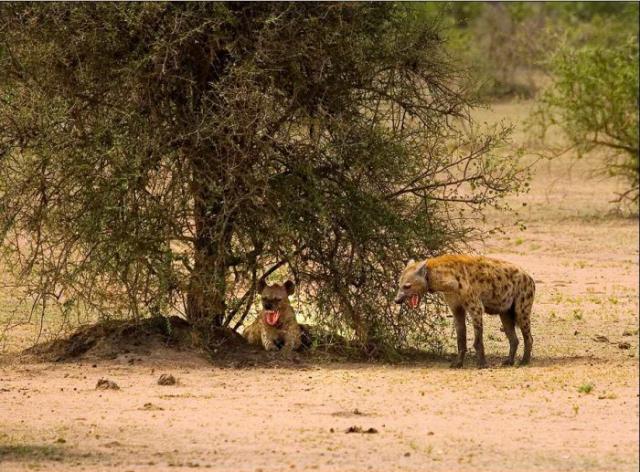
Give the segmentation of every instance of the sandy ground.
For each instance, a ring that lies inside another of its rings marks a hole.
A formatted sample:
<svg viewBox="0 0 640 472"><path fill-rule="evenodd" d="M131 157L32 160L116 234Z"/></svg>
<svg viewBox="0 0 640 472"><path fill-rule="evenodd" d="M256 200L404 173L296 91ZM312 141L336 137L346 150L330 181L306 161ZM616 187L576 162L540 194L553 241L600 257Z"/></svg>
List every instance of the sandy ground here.
<svg viewBox="0 0 640 472"><path fill-rule="evenodd" d="M538 286L533 325L535 342L533 364L525 368L498 368L508 346L496 318L486 317L485 342L492 369L477 371L471 357L464 370L449 370L447 359L403 366L356 364L301 365L296 367L236 369L214 367L201 360L177 356L167 359L117 359L108 363L20 364L0 360L0 471L27 470L179 470L197 468L234 471L316 470L327 471L414 471L637 470L639 459L638 426L638 221L610 214L612 194L621 187L610 180L585 179L596 162L588 159L572 165L566 160L537 165L531 193L511 199L526 221L527 229L509 231L488 241L482 251L520 264L533 274ZM518 120L526 110L526 104L497 106L487 119L503 116ZM97 380L104 377L116 382L120 390L95 390ZM176 386L157 385L160 373L171 373L179 380ZM346 433L353 425L371 433ZM505 217L494 213L494 222Z"/></svg>

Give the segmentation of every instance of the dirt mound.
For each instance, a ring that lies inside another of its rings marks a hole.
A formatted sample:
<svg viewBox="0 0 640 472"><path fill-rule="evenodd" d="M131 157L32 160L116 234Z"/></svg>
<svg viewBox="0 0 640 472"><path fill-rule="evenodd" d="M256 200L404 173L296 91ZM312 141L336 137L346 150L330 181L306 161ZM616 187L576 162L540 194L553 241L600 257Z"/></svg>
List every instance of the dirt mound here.
<svg viewBox="0 0 640 472"><path fill-rule="evenodd" d="M177 316L168 317L158 316L137 321L123 320L108 320L80 328L69 337L39 344L25 350L23 354L35 356L45 360L56 361L66 361L81 358L114 359L122 354L148 356L159 350L169 350L187 351L202 356L211 356L224 359L251 355L255 350L248 346L242 337L230 329L213 329L205 336L193 329L187 321Z"/></svg>
<svg viewBox="0 0 640 472"><path fill-rule="evenodd" d="M213 363L236 367L297 365L303 360L326 361L354 360L358 349L349 348L347 341L339 336L331 335L317 327L301 325L303 333L303 348L291 356L285 357L278 352L267 352L259 347L248 345L241 335L228 328L215 328L205 332L194 329L189 322L177 316L167 317L159 316L136 321L126 320L108 320L80 328L69 337L38 344L22 352L27 359L35 357L40 360L60 362L81 359L124 359L131 363L142 361L142 357L160 359L174 358L179 354L182 359L195 357L208 360Z"/></svg>

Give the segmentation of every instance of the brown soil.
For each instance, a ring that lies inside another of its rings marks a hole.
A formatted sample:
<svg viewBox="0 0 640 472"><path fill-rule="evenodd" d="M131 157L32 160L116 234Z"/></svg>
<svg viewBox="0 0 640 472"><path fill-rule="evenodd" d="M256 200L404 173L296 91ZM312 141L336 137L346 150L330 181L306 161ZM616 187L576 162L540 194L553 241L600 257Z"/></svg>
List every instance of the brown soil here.
<svg viewBox="0 0 640 472"><path fill-rule="evenodd" d="M637 470L639 461L638 426L638 221L617 216L609 202L622 184L609 180L586 179L598 156L575 163L564 160L537 165L531 193L512 199L527 222L527 230L513 229L488 241L477 250L518 263L534 275L538 287L533 324L535 344L532 366L525 368L499 368L508 347L496 317L486 317L485 341L491 369L475 370L472 355L464 370L449 370L447 359L430 359L405 365L277 361L246 368L232 363L215 363L188 350L166 349L167 338L156 332L157 346L128 352L101 350L96 342L80 361L17 363L15 355L27 329L17 329L0 364L0 471L32 470L149 471L203 468L231 471L323 470L328 471L414 471ZM486 119L508 116L515 120L526 112L527 105L498 105ZM100 378L116 383L119 389L95 389ZM175 385L158 385L160 374L174 375ZM491 222L505 221L503 213L489 215Z"/></svg>

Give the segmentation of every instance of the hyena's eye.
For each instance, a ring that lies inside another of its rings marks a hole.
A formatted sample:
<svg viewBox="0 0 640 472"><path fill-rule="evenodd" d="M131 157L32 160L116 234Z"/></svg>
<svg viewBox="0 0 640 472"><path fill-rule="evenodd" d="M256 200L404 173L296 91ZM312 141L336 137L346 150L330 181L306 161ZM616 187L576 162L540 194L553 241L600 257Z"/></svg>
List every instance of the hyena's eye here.
<svg viewBox="0 0 640 472"><path fill-rule="evenodd" d="M403 289L409 289L411 288L411 284L409 283L403 285Z"/></svg>

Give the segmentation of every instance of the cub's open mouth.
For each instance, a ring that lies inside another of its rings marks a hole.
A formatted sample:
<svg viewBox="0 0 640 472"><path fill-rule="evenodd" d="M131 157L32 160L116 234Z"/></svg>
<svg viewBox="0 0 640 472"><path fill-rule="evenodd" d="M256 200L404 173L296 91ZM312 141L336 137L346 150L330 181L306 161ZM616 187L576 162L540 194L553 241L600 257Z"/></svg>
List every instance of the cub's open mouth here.
<svg viewBox="0 0 640 472"><path fill-rule="evenodd" d="M415 309L418 305L420 301L420 297L418 294L414 294L408 299L408 303L411 309Z"/></svg>
<svg viewBox="0 0 640 472"><path fill-rule="evenodd" d="M279 317L280 315L278 311L270 310L268 310L264 312L265 321L268 325L273 326L274 326L278 323Z"/></svg>

